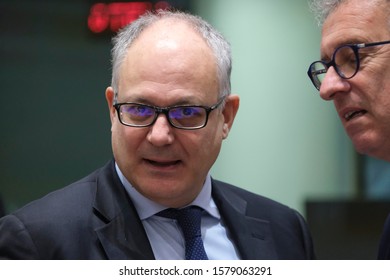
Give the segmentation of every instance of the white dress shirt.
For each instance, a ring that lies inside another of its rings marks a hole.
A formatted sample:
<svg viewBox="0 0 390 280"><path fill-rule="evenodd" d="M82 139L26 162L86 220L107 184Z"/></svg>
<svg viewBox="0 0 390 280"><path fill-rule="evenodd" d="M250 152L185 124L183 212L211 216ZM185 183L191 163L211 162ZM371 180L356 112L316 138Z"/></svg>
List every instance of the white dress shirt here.
<svg viewBox="0 0 390 280"><path fill-rule="evenodd" d="M151 245L154 255L157 260L176 260L185 259L185 243L183 235L176 220L166 218L154 215L167 208L145 197L136 190L128 181L124 176L116 163L116 170L121 181L132 200L145 229ZM226 227L221 220L220 214L211 196L211 176L208 174L202 190L196 198L190 205L196 205L206 210L202 216L201 229L205 250L210 260L224 260L235 260L239 259L238 253L230 237Z"/></svg>

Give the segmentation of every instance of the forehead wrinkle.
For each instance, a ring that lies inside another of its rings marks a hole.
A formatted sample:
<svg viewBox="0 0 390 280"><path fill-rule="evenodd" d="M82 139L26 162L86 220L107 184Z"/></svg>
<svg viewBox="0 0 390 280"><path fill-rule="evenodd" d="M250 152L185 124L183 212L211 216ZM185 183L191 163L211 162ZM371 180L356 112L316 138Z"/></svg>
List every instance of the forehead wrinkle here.
<svg viewBox="0 0 390 280"><path fill-rule="evenodd" d="M144 95L132 95L128 98L127 98L125 102L140 103L142 104L155 106L160 107L164 107L162 108L168 107L186 105L203 105L193 96L188 96L190 97L184 96L178 96L174 101L167 105L162 106L162 105L157 103L160 103L153 97L154 98L149 98Z"/></svg>
<svg viewBox="0 0 390 280"><path fill-rule="evenodd" d="M388 8L386 3L379 1L369 1L361 3L360 0L358 6L355 1L345 1L338 6L327 18L324 23L322 29L321 52L321 58L330 60L333 53L336 48L342 45L354 43L364 43L376 41L380 38L384 28L373 28L379 23L384 20L387 21L387 12ZM387 9L384 9L382 4L386 5Z"/></svg>

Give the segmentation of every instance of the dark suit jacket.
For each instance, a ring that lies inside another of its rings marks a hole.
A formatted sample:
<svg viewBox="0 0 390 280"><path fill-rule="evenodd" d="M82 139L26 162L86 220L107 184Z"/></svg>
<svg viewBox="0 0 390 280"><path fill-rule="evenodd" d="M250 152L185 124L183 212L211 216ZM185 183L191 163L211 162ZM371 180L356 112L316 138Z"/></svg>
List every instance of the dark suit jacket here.
<svg viewBox="0 0 390 280"><path fill-rule="evenodd" d="M379 248L378 256L378 260L379 259L383 260L388 259L386 260L390 259L390 215L389 215L384 226L384 230L383 230Z"/></svg>
<svg viewBox="0 0 390 280"><path fill-rule="evenodd" d="M0 259L154 259L150 243L134 206L117 176L113 160L110 163L81 180L29 204L14 213L0 219ZM314 258L311 238L303 218L294 210L273 201L228 184L213 180L212 185L214 199L242 259L310 259Z"/></svg>
<svg viewBox="0 0 390 280"><path fill-rule="evenodd" d="M0 197L0 218L6 214L5 209L1 196Z"/></svg>

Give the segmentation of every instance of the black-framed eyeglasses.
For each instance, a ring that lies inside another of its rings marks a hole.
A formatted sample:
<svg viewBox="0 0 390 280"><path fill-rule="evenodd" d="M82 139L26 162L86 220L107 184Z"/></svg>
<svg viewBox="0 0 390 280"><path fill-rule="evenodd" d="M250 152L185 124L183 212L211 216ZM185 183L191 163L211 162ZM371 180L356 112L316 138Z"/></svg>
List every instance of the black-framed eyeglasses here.
<svg viewBox="0 0 390 280"><path fill-rule="evenodd" d="M202 128L206 126L210 112L220 106L224 100L224 96L215 104L209 107L200 105L189 105L165 107L159 107L155 106L129 102L125 103L118 103L113 105L117 111L120 122L124 125L132 127L147 127L153 125L161 113L165 115L171 126L180 129L193 130Z"/></svg>
<svg viewBox="0 0 390 280"><path fill-rule="evenodd" d="M387 44L390 44L390 39L389 41L385 41L369 43L351 44L343 45L337 48L334 52L331 61L327 62L325 61L315 61L310 65L307 73L313 84L317 90L319 90L327 72L330 67L333 66L336 72L341 78L346 79L350 79L356 75L359 70L360 64L359 49L376 46Z"/></svg>

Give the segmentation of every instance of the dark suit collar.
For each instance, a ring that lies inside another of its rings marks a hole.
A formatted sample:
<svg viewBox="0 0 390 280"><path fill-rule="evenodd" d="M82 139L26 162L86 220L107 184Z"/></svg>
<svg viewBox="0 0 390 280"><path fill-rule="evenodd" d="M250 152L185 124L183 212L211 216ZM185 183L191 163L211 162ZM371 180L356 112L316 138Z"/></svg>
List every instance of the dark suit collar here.
<svg viewBox="0 0 390 280"><path fill-rule="evenodd" d="M116 173L114 161L113 160L102 168L97 178L97 184L95 200L93 206L95 215L101 220L100 224L95 230L105 252L106 252L108 259L154 259L154 257L150 244L143 226L134 206L127 194Z"/></svg>
<svg viewBox="0 0 390 280"><path fill-rule="evenodd" d="M270 222L266 220L261 220L247 215L247 202L231 190L231 187L224 183L213 180L213 186L212 195L219 210L223 221L226 225L229 233L242 259L277 259L274 243L271 232Z"/></svg>

